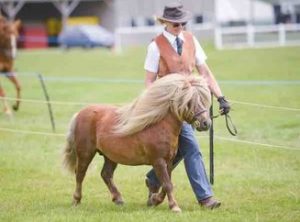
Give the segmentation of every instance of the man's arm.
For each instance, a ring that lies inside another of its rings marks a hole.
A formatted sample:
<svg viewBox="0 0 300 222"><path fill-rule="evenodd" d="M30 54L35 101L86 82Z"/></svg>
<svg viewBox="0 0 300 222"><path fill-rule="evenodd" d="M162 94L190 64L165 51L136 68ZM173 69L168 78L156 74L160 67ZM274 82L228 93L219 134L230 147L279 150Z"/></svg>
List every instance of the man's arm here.
<svg viewBox="0 0 300 222"><path fill-rule="evenodd" d="M206 80L211 91L216 98L223 96L220 88L213 74L210 69L206 63L202 63L204 64L198 65L196 66L198 73Z"/></svg>
<svg viewBox="0 0 300 222"><path fill-rule="evenodd" d="M207 82L210 89L213 94L217 99L220 105L220 112L221 114L225 114L229 113L230 109L230 105L223 95L219 86L213 74L210 69L206 63L202 63L204 64L198 65L196 66L198 73L203 76L204 80L205 78Z"/></svg>

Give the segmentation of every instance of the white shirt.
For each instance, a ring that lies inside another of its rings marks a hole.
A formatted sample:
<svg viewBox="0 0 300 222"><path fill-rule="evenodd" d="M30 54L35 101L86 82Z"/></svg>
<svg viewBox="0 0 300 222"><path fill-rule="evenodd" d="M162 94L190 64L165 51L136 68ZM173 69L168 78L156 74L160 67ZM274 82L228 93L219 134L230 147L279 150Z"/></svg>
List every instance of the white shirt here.
<svg viewBox="0 0 300 222"><path fill-rule="evenodd" d="M158 73L159 64L160 54L158 47L155 41L152 41L149 45L148 47L147 54L144 65L144 69L150 72L157 73ZM193 39L195 47L195 51L196 65L200 65L205 63L207 57L204 51L199 43L195 37L193 35ZM163 34L169 42L176 52L177 52L176 37L170 33L165 30L164 29ZM178 37L184 42L185 40L182 32L181 32Z"/></svg>

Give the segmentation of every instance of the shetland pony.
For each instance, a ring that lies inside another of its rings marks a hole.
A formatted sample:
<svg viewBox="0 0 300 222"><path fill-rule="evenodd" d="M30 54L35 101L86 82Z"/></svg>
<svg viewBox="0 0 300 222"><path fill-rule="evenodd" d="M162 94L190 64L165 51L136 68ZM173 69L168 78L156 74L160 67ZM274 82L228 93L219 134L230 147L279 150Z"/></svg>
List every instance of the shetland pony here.
<svg viewBox="0 0 300 222"><path fill-rule="evenodd" d="M162 189L160 193L154 194L151 198L152 205L158 205L164 200L166 193L169 201L169 208L174 212L179 212L181 211L173 195L173 186L171 180L171 167L178 148L178 139L183 121L190 123L199 131L206 130L210 127L211 122L208 111L211 103L210 96L210 92L205 81L192 75L188 76L177 74L171 74L157 80L136 99L131 103L120 108L108 105L93 105L82 109L79 113L75 114L71 122L67 137L67 142L63 154L64 162L63 160L64 167L76 174L76 188L72 198L75 205L80 203L82 195L82 183L87 169L96 152L104 156L104 163L101 175L112 196L112 201L119 205L123 203L121 195L113 181L113 175L118 163L128 165L152 165L162 185Z"/></svg>
<svg viewBox="0 0 300 222"><path fill-rule="evenodd" d="M19 35L19 31L21 24L20 20L12 22L7 21L5 18L0 16L0 72L5 73L6 77L14 84L16 91L16 102L13 106L13 108L16 112L19 108L20 102L20 93L21 89L20 84L14 73L13 74L14 60L16 55L17 43L17 39ZM5 99L5 92L0 83L0 99L2 99L4 107L4 111L7 115L11 116L12 114L11 110L8 105L7 101Z"/></svg>

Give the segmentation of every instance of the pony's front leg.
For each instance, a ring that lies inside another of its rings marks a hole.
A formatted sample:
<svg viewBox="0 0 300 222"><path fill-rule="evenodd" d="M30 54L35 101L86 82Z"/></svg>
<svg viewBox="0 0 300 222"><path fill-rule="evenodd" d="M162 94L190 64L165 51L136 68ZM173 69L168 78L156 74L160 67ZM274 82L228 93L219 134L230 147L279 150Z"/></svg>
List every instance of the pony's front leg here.
<svg viewBox="0 0 300 222"><path fill-rule="evenodd" d="M108 188L111 193L113 202L118 205L122 205L124 202L120 193L114 183L113 178L113 174L117 166L117 164L106 157L104 155L104 164L101 172L101 176L103 179Z"/></svg>
<svg viewBox="0 0 300 222"><path fill-rule="evenodd" d="M160 193L154 194L152 195L151 200L153 205L158 205L164 200L166 193L168 197L169 207L173 212L181 212L181 210L176 201L173 192L173 183L172 185L170 174L171 176L171 171L167 164L165 160L161 159L162 160L155 161L157 162L153 165L155 172L159 179L162 187L162 189Z"/></svg>

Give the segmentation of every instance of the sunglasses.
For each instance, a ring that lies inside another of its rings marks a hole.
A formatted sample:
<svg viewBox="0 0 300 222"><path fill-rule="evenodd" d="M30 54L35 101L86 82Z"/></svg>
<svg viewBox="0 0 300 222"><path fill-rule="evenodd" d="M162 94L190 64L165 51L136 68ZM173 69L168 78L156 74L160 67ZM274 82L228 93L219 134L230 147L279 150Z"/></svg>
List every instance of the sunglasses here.
<svg viewBox="0 0 300 222"><path fill-rule="evenodd" d="M172 25L175 29L175 27L179 27L181 25L183 28L187 23L188 22L185 22L181 23L173 23Z"/></svg>

